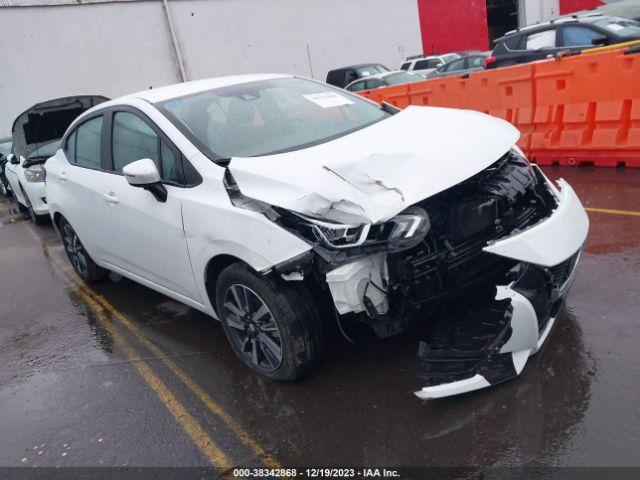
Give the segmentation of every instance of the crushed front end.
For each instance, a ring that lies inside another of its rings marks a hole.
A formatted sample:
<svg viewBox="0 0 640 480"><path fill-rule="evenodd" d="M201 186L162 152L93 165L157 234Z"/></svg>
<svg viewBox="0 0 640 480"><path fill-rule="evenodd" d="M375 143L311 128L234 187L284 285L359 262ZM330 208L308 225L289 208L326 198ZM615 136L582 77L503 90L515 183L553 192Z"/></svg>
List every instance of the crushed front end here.
<svg viewBox="0 0 640 480"><path fill-rule="evenodd" d="M444 397L479 389L510 379L520 374L528 358L539 350L553 325L562 301L572 281L588 228L588 219L579 199L567 183L560 180L557 188L517 150L513 149L487 168L458 184L411 206L385 222L374 224L338 224L271 207L265 213L284 227L313 243L313 252L274 269L286 279L312 282L313 291L324 291L340 322L350 321L367 327L380 338L410 331L417 335L420 360L418 375L427 385L415 394L422 399Z"/></svg>

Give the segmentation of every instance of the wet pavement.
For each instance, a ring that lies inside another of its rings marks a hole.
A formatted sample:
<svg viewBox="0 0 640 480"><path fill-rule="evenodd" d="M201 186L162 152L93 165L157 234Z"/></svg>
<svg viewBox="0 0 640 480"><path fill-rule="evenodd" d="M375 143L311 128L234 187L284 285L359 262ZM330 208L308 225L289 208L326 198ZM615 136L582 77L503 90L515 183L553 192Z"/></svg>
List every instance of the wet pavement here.
<svg viewBox="0 0 640 480"><path fill-rule="evenodd" d="M211 440L223 455L220 466L278 464L286 466L305 465L560 465L583 466L640 465L640 313L640 216L589 211L591 227L586 249L573 286L547 345L527 364L521 377L493 388L453 398L423 402L410 393L421 385L415 374L418 364L415 341L403 337L373 344L355 345L334 338L326 359L319 369L296 384L276 384L252 374L235 358L219 325L207 316L116 275L92 288L114 309L101 315L57 265L58 257L68 267L60 241L50 225L39 227L21 219L13 202L4 202L0 217L0 466L42 465L55 466L204 466L212 462L202 438ZM563 177L573 185L587 208L640 211L640 170L553 167L544 170L553 178Z"/></svg>

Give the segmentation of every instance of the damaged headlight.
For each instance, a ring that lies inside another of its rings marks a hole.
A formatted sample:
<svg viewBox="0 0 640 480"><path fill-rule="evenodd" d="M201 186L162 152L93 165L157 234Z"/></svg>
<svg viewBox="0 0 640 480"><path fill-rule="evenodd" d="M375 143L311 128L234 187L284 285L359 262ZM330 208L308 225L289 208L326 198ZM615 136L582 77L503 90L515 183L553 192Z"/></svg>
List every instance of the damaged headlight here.
<svg viewBox="0 0 640 480"><path fill-rule="evenodd" d="M361 245L366 241L370 228L369 224L355 225L343 224L329 221L316 219L298 214L298 217L308 223L304 223L300 226L308 230L306 237L311 240L315 239L332 248L347 248ZM309 238L310 234L314 238Z"/></svg>
<svg viewBox="0 0 640 480"><path fill-rule="evenodd" d="M46 172L45 168L41 165L34 165L24 170L25 179L30 183L39 182L44 182L46 178Z"/></svg>
<svg viewBox="0 0 640 480"><path fill-rule="evenodd" d="M410 248L421 242L429 231L430 225L429 217L425 210L419 207L411 207L386 222L373 225L367 224L353 225L317 219L298 214L293 214L299 219L295 229L310 241L319 241L326 247L341 249L360 246L383 245L391 251L398 251Z"/></svg>
<svg viewBox="0 0 640 480"><path fill-rule="evenodd" d="M426 211L419 207L411 207L387 222L386 223L392 226L389 236L386 240L389 244L390 251L399 251L411 248L422 241L430 229L430 220Z"/></svg>

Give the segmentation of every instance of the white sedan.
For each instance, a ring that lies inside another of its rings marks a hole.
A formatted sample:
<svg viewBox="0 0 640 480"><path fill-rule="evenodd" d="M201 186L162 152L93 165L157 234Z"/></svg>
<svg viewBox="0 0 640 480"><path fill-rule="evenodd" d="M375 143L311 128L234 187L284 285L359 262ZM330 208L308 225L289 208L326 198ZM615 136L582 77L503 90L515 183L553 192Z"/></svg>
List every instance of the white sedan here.
<svg viewBox="0 0 640 480"><path fill-rule="evenodd" d="M442 397L479 389L517 376L547 338L574 275L589 223L578 197L564 180L554 185L514 147L520 133L507 122L475 112L426 107L408 107L402 111L308 79L283 75L250 75L203 80L144 91L101 104L80 116L63 135L62 148L47 163L46 195L54 225L60 232L69 258L80 277L95 282L114 271L219 319L235 353L251 370L277 381L297 380L322 358L326 329L333 325L353 340L363 329L381 338L411 330L420 358L416 357L420 398Z"/></svg>

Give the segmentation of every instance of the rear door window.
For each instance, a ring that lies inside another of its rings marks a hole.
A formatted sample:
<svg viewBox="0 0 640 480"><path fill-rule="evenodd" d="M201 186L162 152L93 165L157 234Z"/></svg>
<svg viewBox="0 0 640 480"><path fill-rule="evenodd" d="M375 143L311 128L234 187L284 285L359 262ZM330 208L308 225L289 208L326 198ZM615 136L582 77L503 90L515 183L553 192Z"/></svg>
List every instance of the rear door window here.
<svg viewBox="0 0 640 480"><path fill-rule="evenodd" d="M370 79L366 80L365 85L366 85L366 89L371 89L378 88L384 85L383 81L377 78L372 78L374 79Z"/></svg>
<svg viewBox="0 0 640 480"><path fill-rule="evenodd" d="M463 59L459 59L457 60L452 62L446 65L443 70L448 72L452 72L464 70L464 64L465 60Z"/></svg>
<svg viewBox="0 0 640 480"><path fill-rule="evenodd" d="M99 116L85 122L78 127L68 139L65 151L68 153L68 159L73 163L79 166L88 168L97 169L101 169L101 138L103 117Z"/></svg>
<svg viewBox="0 0 640 480"><path fill-rule="evenodd" d="M366 89L365 83L364 79L363 81L353 82L355 83L351 84L348 88L349 91L361 91Z"/></svg>
<svg viewBox="0 0 640 480"><path fill-rule="evenodd" d="M411 62L406 62L401 65L400 69L405 71L409 70L409 68L411 64Z"/></svg>
<svg viewBox="0 0 640 480"><path fill-rule="evenodd" d="M485 57L481 56L475 56L473 57L469 57L468 62L469 60L469 68L482 68L484 65Z"/></svg>

